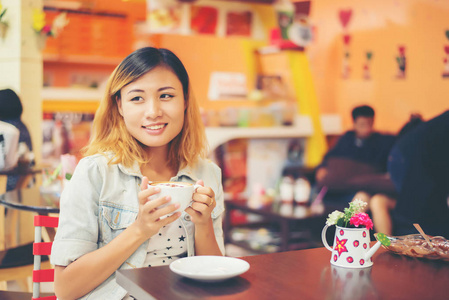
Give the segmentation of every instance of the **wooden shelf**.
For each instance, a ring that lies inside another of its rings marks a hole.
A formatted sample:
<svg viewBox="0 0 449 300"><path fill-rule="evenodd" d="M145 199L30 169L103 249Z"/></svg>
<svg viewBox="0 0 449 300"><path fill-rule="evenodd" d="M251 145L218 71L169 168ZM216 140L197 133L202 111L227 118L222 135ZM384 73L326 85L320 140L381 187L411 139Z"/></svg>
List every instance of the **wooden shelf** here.
<svg viewBox="0 0 449 300"><path fill-rule="evenodd" d="M234 139L245 138L293 138L310 137L313 133L313 128L310 116L298 115L295 119L294 125L290 126L260 127L249 128L237 127L210 127L206 128L206 133L210 148L211 152L220 145L226 142Z"/></svg>
<svg viewBox="0 0 449 300"><path fill-rule="evenodd" d="M80 64L91 64L98 65L117 66L121 62L123 58L105 57L101 56L81 55L72 55L50 54L43 54L43 61L46 62L67 63Z"/></svg>

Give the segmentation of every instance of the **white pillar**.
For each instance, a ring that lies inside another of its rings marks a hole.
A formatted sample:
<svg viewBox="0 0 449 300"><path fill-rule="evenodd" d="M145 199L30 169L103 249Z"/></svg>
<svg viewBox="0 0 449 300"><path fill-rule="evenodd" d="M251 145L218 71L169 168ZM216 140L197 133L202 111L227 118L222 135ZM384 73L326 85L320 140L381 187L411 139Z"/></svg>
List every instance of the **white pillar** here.
<svg viewBox="0 0 449 300"><path fill-rule="evenodd" d="M33 145L33 148L38 164L41 160L42 134L42 100L41 93L43 82L43 69L42 54L37 42L37 35L32 27L32 13L34 8L43 9L43 4L42 0L2 0L3 7L8 9L4 17L9 25L5 38L0 40L0 89L10 88L16 92L21 99L23 105L24 111L22 119L30 131Z"/></svg>

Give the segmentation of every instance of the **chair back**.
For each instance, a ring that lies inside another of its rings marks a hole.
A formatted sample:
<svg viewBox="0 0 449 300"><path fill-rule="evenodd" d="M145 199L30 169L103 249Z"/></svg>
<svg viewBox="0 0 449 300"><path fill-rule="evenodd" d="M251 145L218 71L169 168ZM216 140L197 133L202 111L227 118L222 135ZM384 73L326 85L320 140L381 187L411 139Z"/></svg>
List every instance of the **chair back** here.
<svg viewBox="0 0 449 300"><path fill-rule="evenodd" d="M48 227L57 228L59 219L58 217L54 217L38 215L34 217L35 237L33 247L34 263L34 267L32 279L33 283L33 293L32 300L57 300L56 296L40 297L40 282L54 282L54 269L41 269L41 259L42 255L50 255L51 253L52 242L42 242L42 227Z"/></svg>

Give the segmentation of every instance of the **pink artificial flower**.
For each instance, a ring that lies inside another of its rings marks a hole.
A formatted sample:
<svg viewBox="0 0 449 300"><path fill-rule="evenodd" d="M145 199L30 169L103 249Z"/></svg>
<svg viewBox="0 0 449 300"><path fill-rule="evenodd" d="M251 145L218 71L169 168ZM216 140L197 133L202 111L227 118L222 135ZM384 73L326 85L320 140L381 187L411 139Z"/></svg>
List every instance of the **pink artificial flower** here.
<svg viewBox="0 0 449 300"><path fill-rule="evenodd" d="M49 25L45 25L42 30L42 32L46 33L50 33L51 31L51 26Z"/></svg>
<svg viewBox="0 0 449 300"><path fill-rule="evenodd" d="M373 225L372 221L369 216L365 213L358 213L354 215L353 215L350 220L350 224L356 226L354 227L364 226L369 230L373 229Z"/></svg>

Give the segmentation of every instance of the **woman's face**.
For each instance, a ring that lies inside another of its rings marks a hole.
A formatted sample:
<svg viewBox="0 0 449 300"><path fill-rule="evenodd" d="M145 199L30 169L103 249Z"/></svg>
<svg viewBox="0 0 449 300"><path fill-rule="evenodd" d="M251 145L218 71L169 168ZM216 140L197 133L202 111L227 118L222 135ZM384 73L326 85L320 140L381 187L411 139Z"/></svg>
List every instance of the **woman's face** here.
<svg viewBox="0 0 449 300"><path fill-rule="evenodd" d="M118 101L119 112L123 116L126 127L130 134L142 144L152 148L159 147L165 147L181 132L184 121L185 102L182 84L176 75L169 69L164 67L158 66L141 77L137 80L129 84L121 89L121 97Z"/></svg>

